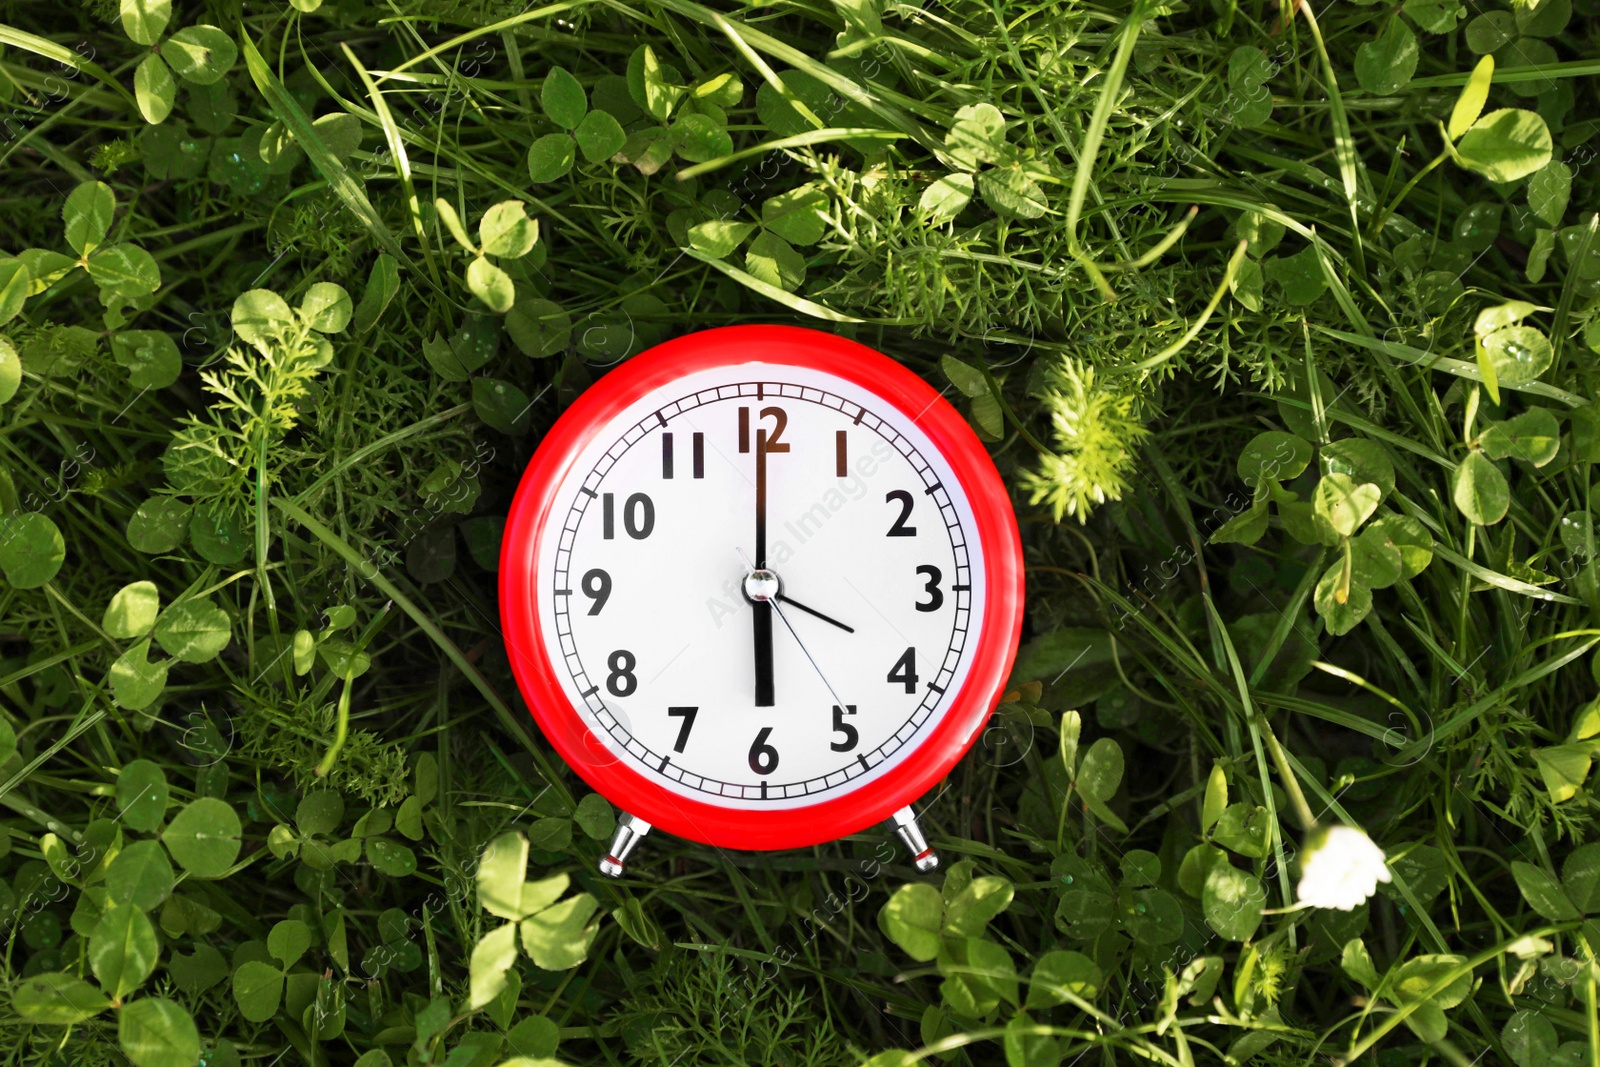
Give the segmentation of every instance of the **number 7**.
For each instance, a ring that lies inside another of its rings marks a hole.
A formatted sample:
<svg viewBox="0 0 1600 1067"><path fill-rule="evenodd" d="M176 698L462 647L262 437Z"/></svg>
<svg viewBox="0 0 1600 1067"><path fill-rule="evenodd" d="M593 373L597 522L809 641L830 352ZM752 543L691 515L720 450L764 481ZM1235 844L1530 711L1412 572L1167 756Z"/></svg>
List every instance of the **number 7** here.
<svg viewBox="0 0 1600 1067"><path fill-rule="evenodd" d="M675 752L682 753L688 739L698 712L698 707L669 707L668 712L669 717L681 717L683 720L673 747Z"/></svg>

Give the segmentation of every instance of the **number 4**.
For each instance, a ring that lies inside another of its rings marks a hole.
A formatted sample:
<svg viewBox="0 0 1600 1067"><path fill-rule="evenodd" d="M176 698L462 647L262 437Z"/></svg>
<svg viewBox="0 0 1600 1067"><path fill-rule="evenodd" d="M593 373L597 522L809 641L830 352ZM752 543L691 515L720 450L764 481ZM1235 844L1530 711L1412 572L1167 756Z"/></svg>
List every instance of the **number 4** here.
<svg viewBox="0 0 1600 1067"><path fill-rule="evenodd" d="M886 680L891 683L903 683L906 693L914 693L919 678L915 668L915 655L916 651L914 647L908 647L903 654L896 662L887 675Z"/></svg>

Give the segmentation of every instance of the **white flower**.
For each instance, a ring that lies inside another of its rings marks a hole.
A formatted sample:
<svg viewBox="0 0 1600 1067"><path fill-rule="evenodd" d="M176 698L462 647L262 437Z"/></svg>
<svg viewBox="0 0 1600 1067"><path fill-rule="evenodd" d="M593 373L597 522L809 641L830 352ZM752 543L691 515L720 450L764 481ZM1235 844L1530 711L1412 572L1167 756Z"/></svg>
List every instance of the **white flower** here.
<svg viewBox="0 0 1600 1067"><path fill-rule="evenodd" d="M1391 876L1386 866L1384 852L1360 829L1340 825L1315 831L1308 839L1302 862L1302 874L1297 890L1301 903L1310 907L1331 908L1348 911L1365 902L1376 890L1378 882L1391 882Z"/></svg>

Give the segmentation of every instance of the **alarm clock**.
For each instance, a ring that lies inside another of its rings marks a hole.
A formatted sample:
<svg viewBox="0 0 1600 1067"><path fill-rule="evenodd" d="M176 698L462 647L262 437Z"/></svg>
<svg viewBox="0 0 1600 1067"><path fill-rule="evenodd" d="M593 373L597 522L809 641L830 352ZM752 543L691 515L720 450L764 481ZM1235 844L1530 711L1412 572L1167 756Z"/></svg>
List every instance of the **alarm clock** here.
<svg viewBox="0 0 1600 1067"><path fill-rule="evenodd" d="M544 736L579 777L623 812L600 871L620 877L634 846L653 828L708 845L743 851L807 847L888 822L924 871L939 863L918 825L911 805L944 778L976 740L998 701L1015 655L1024 600L1020 542L1010 498L984 446L956 410L928 383L890 358L854 340L814 329L771 324L711 328L656 345L610 370L563 412L542 440L519 482L504 528L498 583L504 638L517 683Z"/></svg>

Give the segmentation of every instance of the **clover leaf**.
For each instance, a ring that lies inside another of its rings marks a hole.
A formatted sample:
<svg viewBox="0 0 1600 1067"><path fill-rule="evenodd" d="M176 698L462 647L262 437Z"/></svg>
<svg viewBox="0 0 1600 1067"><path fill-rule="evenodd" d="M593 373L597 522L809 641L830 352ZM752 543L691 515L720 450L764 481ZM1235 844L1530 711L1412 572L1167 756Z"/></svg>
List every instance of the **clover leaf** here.
<svg viewBox="0 0 1600 1067"><path fill-rule="evenodd" d="M172 15L170 0L121 0L120 11L124 31L134 43L152 48L135 70L135 99L141 114L150 125L157 125L165 120L176 102L177 78L198 86L212 85L223 78L237 59L239 50L230 35L216 26L197 25L178 30L167 39L161 40Z"/></svg>

